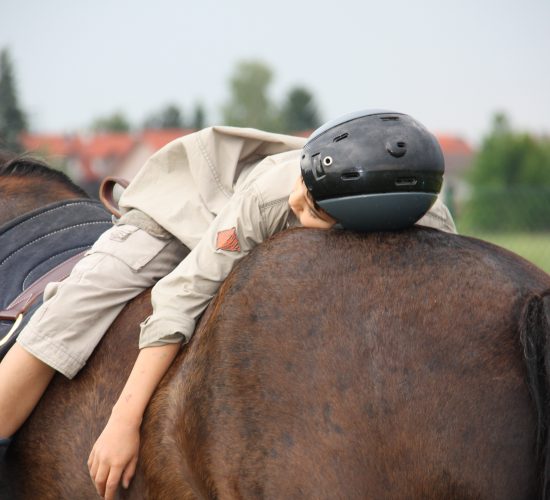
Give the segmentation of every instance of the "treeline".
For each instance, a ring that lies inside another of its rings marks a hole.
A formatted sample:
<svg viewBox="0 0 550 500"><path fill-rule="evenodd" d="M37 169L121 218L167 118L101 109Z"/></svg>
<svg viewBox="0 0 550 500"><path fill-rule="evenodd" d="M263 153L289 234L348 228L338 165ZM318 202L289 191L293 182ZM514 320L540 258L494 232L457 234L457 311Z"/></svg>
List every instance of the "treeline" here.
<svg viewBox="0 0 550 500"><path fill-rule="evenodd" d="M316 102L312 92L303 86L297 85L289 89L281 103L275 102L270 93L274 77L273 71L264 62L251 60L238 62L229 80L229 100L220 107L219 114L222 124L237 126L253 127L271 131L288 133L313 129L320 125L321 120ZM97 117L90 122L89 129L95 132L127 132L133 130L183 128L200 129L212 123L202 103L198 102L188 112L175 102L169 102L156 110L152 110L141 123L132 123L123 111L116 110L107 115ZM18 140L22 132L29 130L29 121L18 100L13 65L8 51L5 49L0 52L0 140L2 147L15 150L21 149Z"/></svg>
<svg viewBox="0 0 550 500"><path fill-rule="evenodd" d="M467 180L470 191L467 202L461 206L458 215L460 229L490 231L550 230L550 138L514 130L505 114L497 114L494 118L490 131L482 142ZM253 127L272 131L289 133L314 129L322 122L312 91L298 84L287 90L281 102L276 102L270 95L275 73L261 61L243 61L237 64L228 81L229 97L219 110L222 123L227 125ZM146 129L188 128L199 129L212 123L201 103L197 103L187 112L175 103L169 103L153 111L140 123L131 123L122 111L117 111L107 116L98 117L92 121L89 128L95 131L125 131ZM19 149L18 138L29 126L28 117L19 104L13 67L7 50L2 50L0 56L0 146L17 151Z"/></svg>
<svg viewBox="0 0 550 500"><path fill-rule="evenodd" d="M505 114L497 114L494 118L490 133L484 138L468 177L471 193L460 220L461 228L488 231L533 231L550 230L550 136L539 136L514 130Z"/></svg>
<svg viewBox="0 0 550 500"><path fill-rule="evenodd" d="M230 98L221 108L222 124L234 126L251 127L277 132L294 132L314 129L320 125L321 121L313 93L303 86L294 86L287 93L282 103L275 102L270 96L270 88L274 78L273 72L266 64L259 61L240 61L229 79ZM201 129L210 122L201 103L196 103L189 116L176 103L170 103L150 114L140 126L132 125L122 112L118 111L108 116L96 118L91 126L94 131L127 131L137 128L157 129L176 128L184 128Z"/></svg>
<svg viewBox="0 0 550 500"><path fill-rule="evenodd" d="M19 137L22 132L28 129L28 121L26 113L22 110L19 104L18 99L14 74L11 60L7 49L0 51L0 146L9 150L20 151Z"/></svg>

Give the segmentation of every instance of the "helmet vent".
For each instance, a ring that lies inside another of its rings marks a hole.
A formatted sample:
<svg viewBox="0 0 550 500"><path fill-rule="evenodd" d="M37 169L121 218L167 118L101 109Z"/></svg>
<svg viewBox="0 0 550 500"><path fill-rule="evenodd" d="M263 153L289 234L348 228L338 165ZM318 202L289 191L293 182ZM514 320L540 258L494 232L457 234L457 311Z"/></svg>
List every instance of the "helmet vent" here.
<svg viewBox="0 0 550 500"><path fill-rule="evenodd" d="M395 186L399 187L410 186L414 186L417 184L418 180L414 177L403 177L395 180Z"/></svg>
<svg viewBox="0 0 550 500"><path fill-rule="evenodd" d="M338 142L342 140L347 138L349 135L348 133L344 133L340 135L339 135L333 139L333 142Z"/></svg>
<svg viewBox="0 0 550 500"><path fill-rule="evenodd" d="M345 181L348 181L357 179L360 177L360 173L355 171L356 172L346 172L341 175L341 179Z"/></svg>
<svg viewBox="0 0 550 500"><path fill-rule="evenodd" d="M327 156L323 158L322 162L324 166L328 167L332 165L333 164L333 160L331 156Z"/></svg>
<svg viewBox="0 0 550 500"><path fill-rule="evenodd" d="M397 116L382 116L379 118L383 121L398 121L399 119L399 117Z"/></svg>

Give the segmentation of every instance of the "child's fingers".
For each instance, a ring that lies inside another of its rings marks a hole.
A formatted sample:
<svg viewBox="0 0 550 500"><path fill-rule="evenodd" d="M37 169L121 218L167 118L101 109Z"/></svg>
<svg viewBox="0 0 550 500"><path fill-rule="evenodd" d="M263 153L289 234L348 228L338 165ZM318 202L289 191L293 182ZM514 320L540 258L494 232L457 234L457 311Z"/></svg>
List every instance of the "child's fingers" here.
<svg viewBox="0 0 550 500"><path fill-rule="evenodd" d="M99 464L99 460L96 459L95 449L93 449L88 460L88 466L90 474L90 476L95 483L95 479L97 472Z"/></svg>
<svg viewBox="0 0 550 500"><path fill-rule="evenodd" d="M105 493L105 487L106 483L109 473L110 467L103 464L99 464L95 476L92 476L95 486L96 490L101 497L104 497Z"/></svg>
<svg viewBox="0 0 550 500"><path fill-rule="evenodd" d="M104 496L105 500L114 500L116 492L122 474L123 468L119 466L114 466L110 468L108 477L106 481L106 485L104 491Z"/></svg>
<svg viewBox="0 0 550 500"><path fill-rule="evenodd" d="M135 473L138 458L139 457L135 456L126 467L123 473L122 480L122 484L125 489L129 488L129 484Z"/></svg>
<svg viewBox="0 0 550 500"><path fill-rule="evenodd" d="M87 465L91 475L92 475L92 468L94 463L95 449L96 448L93 448L90 453L87 463Z"/></svg>

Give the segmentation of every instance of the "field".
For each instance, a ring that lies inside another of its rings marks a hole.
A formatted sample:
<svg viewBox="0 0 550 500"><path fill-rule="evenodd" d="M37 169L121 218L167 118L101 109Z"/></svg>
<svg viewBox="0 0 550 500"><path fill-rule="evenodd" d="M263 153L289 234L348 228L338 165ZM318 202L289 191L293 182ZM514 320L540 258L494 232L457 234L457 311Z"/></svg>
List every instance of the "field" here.
<svg viewBox="0 0 550 500"><path fill-rule="evenodd" d="M461 232L459 228L459 233L482 239L498 245L512 251L530 261L548 273L550 273L550 233L535 233L521 232L499 233Z"/></svg>

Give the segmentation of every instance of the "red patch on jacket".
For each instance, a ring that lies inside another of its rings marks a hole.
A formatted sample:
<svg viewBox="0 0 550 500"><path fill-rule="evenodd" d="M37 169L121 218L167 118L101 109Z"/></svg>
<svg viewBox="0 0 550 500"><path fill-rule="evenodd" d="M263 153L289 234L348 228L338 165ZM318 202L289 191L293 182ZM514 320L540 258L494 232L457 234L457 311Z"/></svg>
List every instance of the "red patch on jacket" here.
<svg viewBox="0 0 550 500"><path fill-rule="evenodd" d="M237 235L236 228L232 228L230 229L221 231L217 233L216 246L216 250L222 250L235 252L239 252L241 249L238 239Z"/></svg>

